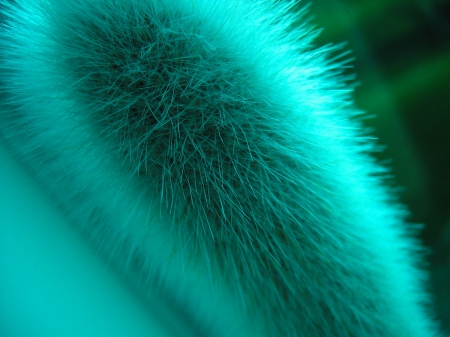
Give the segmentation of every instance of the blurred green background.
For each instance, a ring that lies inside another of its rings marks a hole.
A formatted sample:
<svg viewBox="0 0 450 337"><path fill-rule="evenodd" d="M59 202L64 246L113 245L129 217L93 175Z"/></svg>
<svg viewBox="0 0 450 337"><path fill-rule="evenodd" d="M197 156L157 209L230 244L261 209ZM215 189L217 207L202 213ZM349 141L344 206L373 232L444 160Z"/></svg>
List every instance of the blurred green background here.
<svg viewBox="0 0 450 337"><path fill-rule="evenodd" d="M420 236L425 245L430 248L429 263L432 291L435 297L435 310L445 329L450 332L450 42L450 0L313 0L308 11L313 18L312 23L323 30L316 42L318 46L330 43L347 42L346 49L352 50L352 69L348 69L348 73L357 75L358 86L354 94L356 105L373 117L364 121L381 143L386 149L377 155L380 160L392 169L395 185L401 187L400 198L411 210L410 222L426 224ZM309 2L301 1L295 9L302 9Z"/></svg>

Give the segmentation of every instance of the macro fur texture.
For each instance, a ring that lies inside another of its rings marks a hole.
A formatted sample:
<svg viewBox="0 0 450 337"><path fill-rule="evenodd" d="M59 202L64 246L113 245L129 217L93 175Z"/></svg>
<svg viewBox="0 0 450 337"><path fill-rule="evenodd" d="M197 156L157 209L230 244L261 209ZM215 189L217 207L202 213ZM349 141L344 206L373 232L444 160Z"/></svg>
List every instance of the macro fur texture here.
<svg viewBox="0 0 450 337"><path fill-rule="evenodd" d="M347 61L335 56L337 47L313 47L316 31L305 22L303 12L294 14L291 10L297 2L237 0L0 0L4 20L0 34L0 89L5 98L1 110L1 133L13 152L29 167L33 175L67 217L83 231L100 251L127 273L139 276L141 287L162 293L207 336L253 336L428 337L441 335L429 312L429 297L423 286L427 274L421 270L423 250L404 220L407 214L385 182L387 171L370 156L377 147L356 119L362 114L353 104L351 80L341 73ZM293 27L300 19L306 23Z"/></svg>

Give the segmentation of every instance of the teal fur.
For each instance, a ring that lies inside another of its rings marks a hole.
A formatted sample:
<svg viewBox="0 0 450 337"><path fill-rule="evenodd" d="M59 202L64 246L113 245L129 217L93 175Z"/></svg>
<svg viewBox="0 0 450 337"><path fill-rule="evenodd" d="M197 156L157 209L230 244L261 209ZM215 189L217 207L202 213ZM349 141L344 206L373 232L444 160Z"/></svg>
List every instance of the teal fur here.
<svg viewBox="0 0 450 337"><path fill-rule="evenodd" d="M251 336L428 337L440 335L429 311L430 301L425 289L426 273L422 270L423 250L405 220L408 213L396 200L395 193L386 182L387 171L370 156L378 148L357 119L363 114L353 105L351 81L342 72L347 63L343 55L335 57L339 47L313 47L313 40L318 33L304 20L304 11L294 14L289 10L298 2L223 0L16 0L14 4L0 0L5 18L0 34L0 90L4 96L1 131L14 153L22 159L67 217L89 235L100 251L121 266L125 272L138 271L144 288L161 289L200 326L204 321L213 334L225 336ZM292 29L296 21L303 20L304 24Z"/></svg>

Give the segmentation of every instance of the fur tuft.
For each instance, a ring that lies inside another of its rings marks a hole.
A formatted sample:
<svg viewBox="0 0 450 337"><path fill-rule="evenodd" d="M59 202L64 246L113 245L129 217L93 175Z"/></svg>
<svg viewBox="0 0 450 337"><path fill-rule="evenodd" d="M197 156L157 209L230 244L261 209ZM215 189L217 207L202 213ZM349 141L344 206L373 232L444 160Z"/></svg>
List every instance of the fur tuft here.
<svg viewBox="0 0 450 337"><path fill-rule="evenodd" d="M386 170L369 157L375 146L355 119L360 113L351 100L352 87L341 73L344 62L330 59L336 47L311 48L317 32L305 24L291 31L292 24L304 16L288 12L297 2L223 0L16 0L14 4L0 0L6 20L0 32L1 62L0 66L1 92L7 97L2 109L2 132L14 151L33 169L36 177L73 222L92 238L100 250L130 273L136 270L149 288L159 287L200 326L202 322L224 336L349 336L423 337L439 336L427 310L428 296L423 288L424 273L418 268L423 252L403 222L407 212L398 204L384 181Z"/></svg>

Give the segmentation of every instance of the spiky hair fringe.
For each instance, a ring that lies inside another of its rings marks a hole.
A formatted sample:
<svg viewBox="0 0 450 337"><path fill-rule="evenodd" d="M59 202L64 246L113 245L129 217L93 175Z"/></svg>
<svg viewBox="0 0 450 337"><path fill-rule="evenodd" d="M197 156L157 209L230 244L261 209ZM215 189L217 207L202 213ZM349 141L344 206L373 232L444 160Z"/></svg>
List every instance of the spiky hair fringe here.
<svg viewBox="0 0 450 337"><path fill-rule="evenodd" d="M394 191L385 183L386 169L375 162L370 155L377 147L356 119L362 113L352 104L352 85L342 71L346 63L343 57L333 58L338 47L312 47L317 32L304 19L303 12L291 12L297 1L288 2L245 0L17 0L13 2L0 0L5 18L0 34L0 90L6 98L2 105L2 134L14 153L32 169L34 175L69 219L88 235L101 252L120 265L124 273L139 273L143 288L161 290L200 327L208 327L209 333L225 336L359 336L439 336L429 311L429 298L424 288L426 277L419 264L423 262L423 250L405 223L407 212L396 200Z"/></svg>

